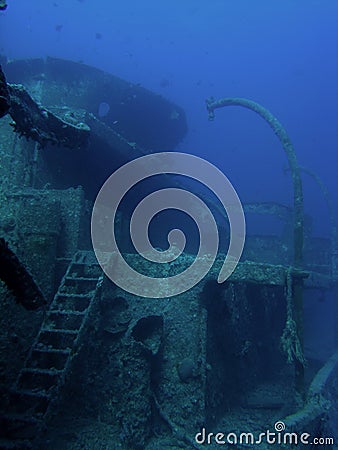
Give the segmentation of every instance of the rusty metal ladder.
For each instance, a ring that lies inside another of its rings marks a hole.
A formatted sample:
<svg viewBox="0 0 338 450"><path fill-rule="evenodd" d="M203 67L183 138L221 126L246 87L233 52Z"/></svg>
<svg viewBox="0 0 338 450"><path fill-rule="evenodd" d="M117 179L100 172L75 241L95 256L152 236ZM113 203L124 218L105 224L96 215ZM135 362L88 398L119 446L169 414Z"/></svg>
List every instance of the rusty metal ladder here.
<svg viewBox="0 0 338 450"><path fill-rule="evenodd" d="M85 334L89 316L97 301L103 280L103 273L95 258L94 253L89 251L78 251L72 259L62 280L55 296L49 307L39 331L23 366L9 395L8 407L5 414L0 417L0 436L4 438L3 443L0 438L0 449L21 448L29 448L29 441L35 438L41 429L53 405L58 399L60 389L65 382L68 371L80 345L82 338Z"/></svg>

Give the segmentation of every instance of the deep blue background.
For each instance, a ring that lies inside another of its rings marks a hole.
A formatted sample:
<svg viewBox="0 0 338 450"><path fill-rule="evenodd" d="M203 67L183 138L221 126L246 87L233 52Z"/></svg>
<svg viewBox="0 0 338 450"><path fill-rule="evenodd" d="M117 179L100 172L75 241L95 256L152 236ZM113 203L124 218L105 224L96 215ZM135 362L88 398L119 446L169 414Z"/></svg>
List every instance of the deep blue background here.
<svg viewBox="0 0 338 450"><path fill-rule="evenodd" d="M178 103L186 110L190 132L178 150L199 155L218 165L233 183L243 201L276 201L292 205L291 177L283 172L288 163L280 144L264 121L252 112L235 107L218 110L214 123L208 122L204 102L207 97L237 96L250 98L269 108L286 127L295 146L300 164L314 170L328 186L332 195L336 200L338 155L338 105L337 101L338 73L337 65L338 47L338 2L334 0L208 0L126 0L119 2L112 0L99 0L95 2L87 0L8 0L8 9L0 15L0 52L11 58L51 56L66 58L87 63L144 86ZM304 176L305 210L315 217L315 234L329 234L327 210L319 189L309 177Z"/></svg>
<svg viewBox="0 0 338 450"><path fill-rule="evenodd" d="M217 110L215 122L208 122L204 100L211 95L217 98L228 96L245 97L256 101L270 109L285 126L294 144L300 164L316 172L328 186L337 209L338 129L338 0L125 0L118 2L114 0L8 0L9 8L0 15L0 52L10 58L20 58L54 56L83 62L105 70L157 92L182 106L186 112L190 132L177 150L201 156L216 164L228 177L235 187L242 201L275 201L292 205L292 186L290 174L285 174L287 160L280 144L266 123L253 112L236 107ZM317 353L317 358L327 358L332 351L334 339L334 296L320 303L320 294L314 292L305 303L305 338L307 354ZM319 188L310 177L304 176L305 211L314 217L314 231L316 235L329 235L328 211ZM267 232L263 216L255 223L248 223L249 232Z"/></svg>

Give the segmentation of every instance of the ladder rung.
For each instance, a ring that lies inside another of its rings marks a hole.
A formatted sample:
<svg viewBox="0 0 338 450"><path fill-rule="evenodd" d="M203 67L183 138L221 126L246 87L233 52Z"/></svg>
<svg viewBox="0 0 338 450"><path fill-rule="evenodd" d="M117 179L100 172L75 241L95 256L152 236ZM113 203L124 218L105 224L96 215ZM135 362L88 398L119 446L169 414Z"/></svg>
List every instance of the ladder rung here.
<svg viewBox="0 0 338 450"><path fill-rule="evenodd" d="M16 395L22 395L31 397L35 397L43 399L43 398L48 399L50 398L50 395L45 391L34 391L26 389L16 389L12 391L11 390L11 394Z"/></svg>
<svg viewBox="0 0 338 450"><path fill-rule="evenodd" d="M48 333L68 334L70 334L74 335L78 334L79 330L80 329L76 330L61 329L51 328L41 328L41 332L43 333L47 332Z"/></svg>
<svg viewBox="0 0 338 450"><path fill-rule="evenodd" d="M93 292L86 293L82 294L78 293L79 294L71 294L60 292L58 292L55 296L54 301L53 299L52 305L59 297L68 298L88 298L93 296L94 295Z"/></svg>
<svg viewBox="0 0 338 450"><path fill-rule="evenodd" d="M55 314L67 316L67 315L72 316L70 315L77 316L84 316L86 312L82 311L63 310L51 309L53 310L49 310L47 314L47 318L50 315Z"/></svg>
<svg viewBox="0 0 338 450"><path fill-rule="evenodd" d="M95 265L99 265L99 264L93 252L91 251L81 251L81 250L75 254L72 260L72 263L75 264Z"/></svg>
<svg viewBox="0 0 338 450"><path fill-rule="evenodd" d="M44 346L38 347L39 346L34 346L32 350L34 352L46 353L61 354L68 355L71 353L71 349L68 348L64 349L59 349L51 347L45 346L47 345L41 344ZM40 343L35 344L38 345L42 343Z"/></svg>
<svg viewBox="0 0 338 450"><path fill-rule="evenodd" d="M53 375L57 375L63 372L63 370L59 370L54 368L52 369L46 369L34 368L26 367L21 370L20 374L28 373L39 374Z"/></svg>
<svg viewBox="0 0 338 450"><path fill-rule="evenodd" d="M66 279L64 280L75 281L82 281L87 282L87 281L91 282L92 281L97 282L99 279L99 277L76 277L68 276L64 278Z"/></svg>

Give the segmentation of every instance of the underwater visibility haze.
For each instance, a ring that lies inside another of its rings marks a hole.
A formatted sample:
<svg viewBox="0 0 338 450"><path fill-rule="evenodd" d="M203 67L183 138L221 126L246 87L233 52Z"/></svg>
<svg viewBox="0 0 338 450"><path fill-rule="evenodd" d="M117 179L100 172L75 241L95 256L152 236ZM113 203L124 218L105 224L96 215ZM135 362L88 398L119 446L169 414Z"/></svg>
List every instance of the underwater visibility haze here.
<svg viewBox="0 0 338 450"><path fill-rule="evenodd" d="M338 3L334 0L180 0L163 1L0 0L0 449L140 450L217 448L228 445L234 448L338 448L338 174Z"/></svg>

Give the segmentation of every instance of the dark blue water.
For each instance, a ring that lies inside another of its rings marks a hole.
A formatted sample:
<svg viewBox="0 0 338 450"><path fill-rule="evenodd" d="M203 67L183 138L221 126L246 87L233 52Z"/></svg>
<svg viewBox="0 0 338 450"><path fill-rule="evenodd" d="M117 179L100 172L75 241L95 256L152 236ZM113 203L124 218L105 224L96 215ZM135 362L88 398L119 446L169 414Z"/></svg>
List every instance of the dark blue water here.
<svg viewBox="0 0 338 450"><path fill-rule="evenodd" d="M280 143L266 122L252 111L236 106L216 110L214 122L209 121L205 101L208 97L244 97L257 102L269 109L284 125L294 146L299 164L315 173L327 188L337 217L338 205L338 2L334 0L203 0L99 0L95 2L88 0L8 0L8 9L0 14L0 54L10 59L53 57L79 61L106 71L161 95L185 108L189 132L175 150L201 156L216 165L231 181L242 202L275 202L293 207L293 189L287 158ZM305 349L324 362L333 351L337 321L336 292L331 292L325 297L316 291L305 295ZM332 232L327 204L318 185L310 175L302 173L305 213L313 219L313 235L328 238ZM260 216L252 220L247 218L248 234L272 234L271 223ZM109 99L102 97L99 116L106 114L109 107Z"/></svg>
<svg viewBox="0 0 338 450"><path fill-rule="evenodd" d="M0 17L0 51L10 58L52 56L81 61L108 71L157 92L181 105L187 113L189 132L179 150L205 157L217 165L231 180L243 201L277 201L292 205L291 178L283 172L288 163L280 145L266 124L252 112L236 107L219 110L213 123L208 123L204 102L211 94L216 98L228 96L246 97L262 104L273 112L285 126L294 144L300 164L313 170L324 180L334 197L337 190L338 142L337 127L338 109L337 96L338 4L333 0L320 1L308 0L273 2L268 0L240 1L136 1L113 2L104 0L95 3L88 0L37 0L33 2L9 1L9 8ZM304 176L305 210L314 217L314 229L317 234L327 234L329 230L326 205L318 188L310 177Z"/></svg>

